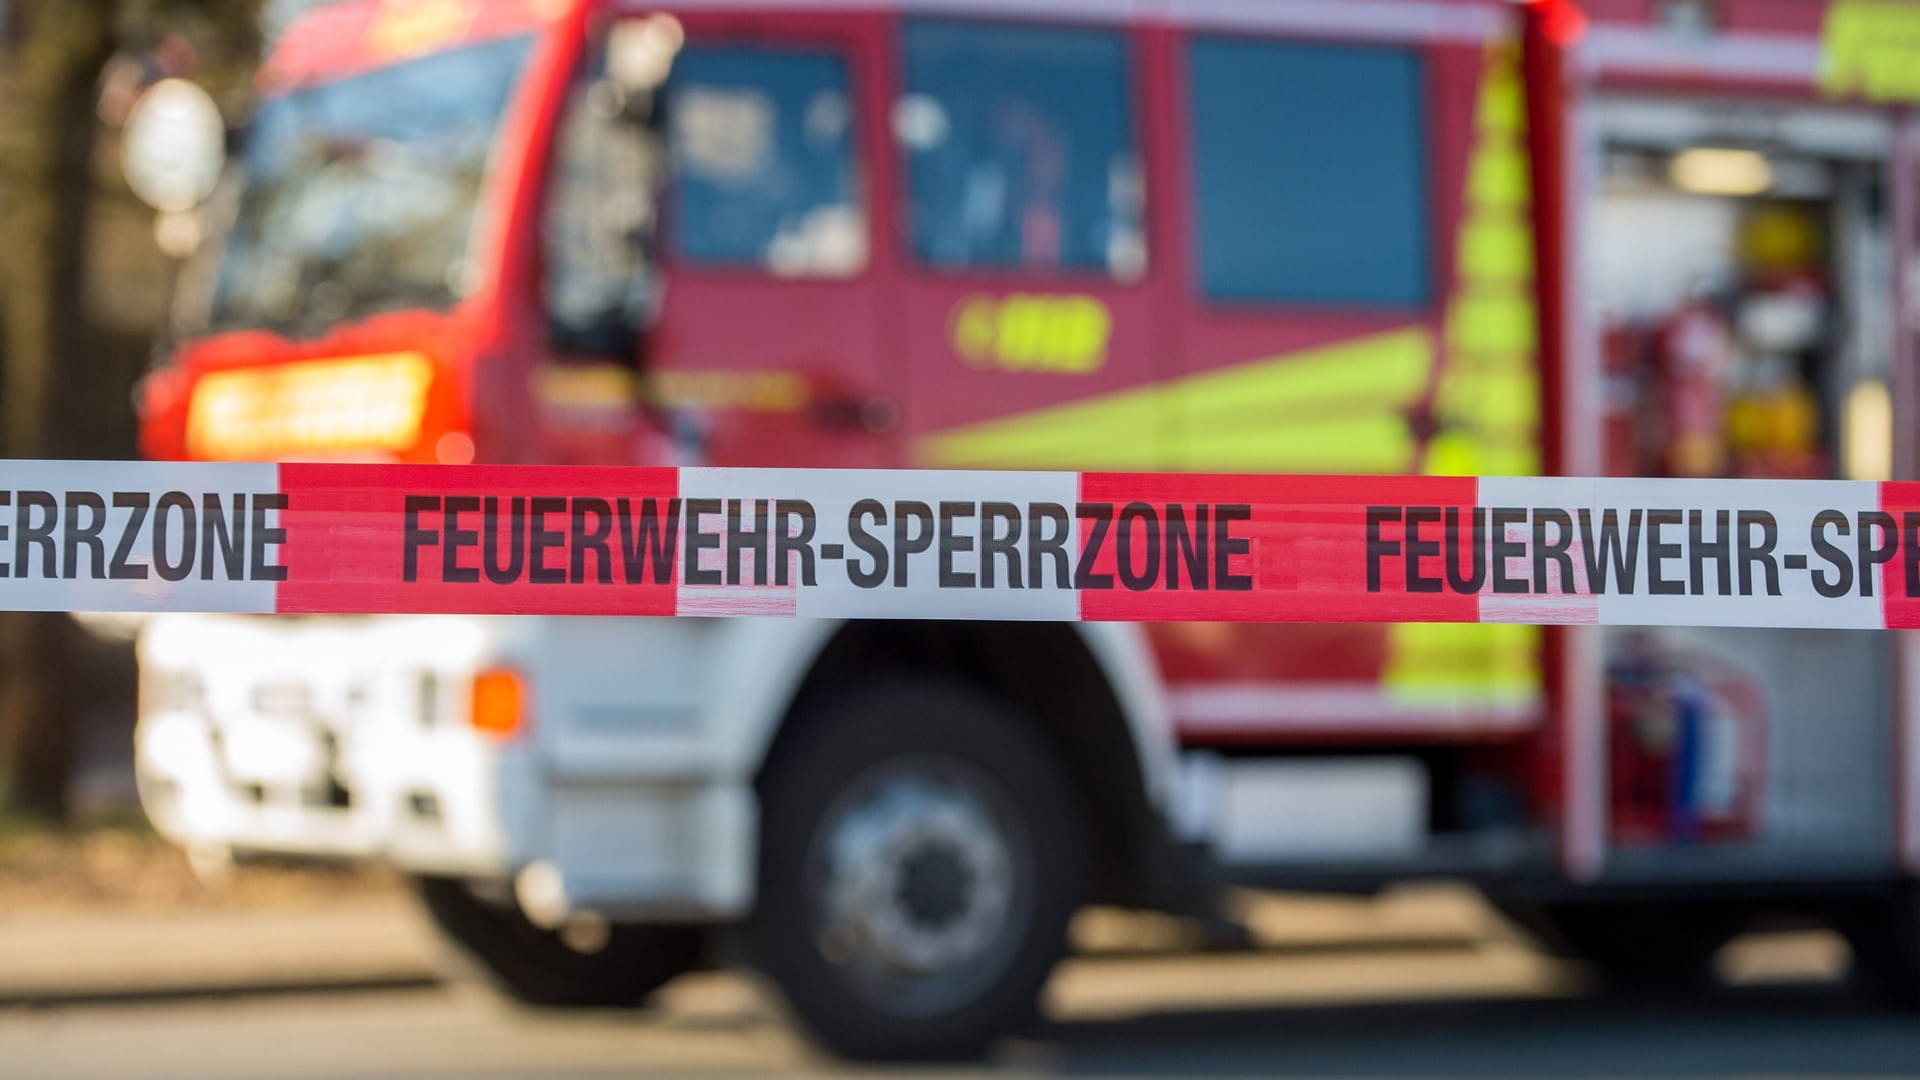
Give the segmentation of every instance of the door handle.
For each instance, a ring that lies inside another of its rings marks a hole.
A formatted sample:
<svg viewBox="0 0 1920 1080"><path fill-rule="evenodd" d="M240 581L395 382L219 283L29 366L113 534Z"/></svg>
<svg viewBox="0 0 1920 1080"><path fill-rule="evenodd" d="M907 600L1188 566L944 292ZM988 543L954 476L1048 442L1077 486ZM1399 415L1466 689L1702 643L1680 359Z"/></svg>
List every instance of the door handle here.
<svg viewBox="0 0 1920 1080"><path fill-rule="evenodd" d="M814 426L833 431L879 435L889 432L897 425L899 413L897 405L891 399L875 396L841 396L814 399L808 406L808 418Z"/></svg>

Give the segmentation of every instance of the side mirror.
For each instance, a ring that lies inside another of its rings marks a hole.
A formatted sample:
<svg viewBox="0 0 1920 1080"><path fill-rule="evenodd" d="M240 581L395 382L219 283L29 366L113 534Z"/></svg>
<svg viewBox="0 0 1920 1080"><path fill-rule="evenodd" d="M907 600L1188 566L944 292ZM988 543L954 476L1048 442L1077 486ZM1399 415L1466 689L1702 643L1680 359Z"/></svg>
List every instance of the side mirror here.
<svg viewBox="0 0 1920 1080"><path fill-rule="evenodd" d="M549 343L558 356L595 360L635 358L660 298L653 251L657 190L664 173L664 148L657 128L659 95L685 38L680 23L669 15L622 19L609 27L562 124L554 152L565 164L554 169L547 214L544 292L550 327Z"/></svg>

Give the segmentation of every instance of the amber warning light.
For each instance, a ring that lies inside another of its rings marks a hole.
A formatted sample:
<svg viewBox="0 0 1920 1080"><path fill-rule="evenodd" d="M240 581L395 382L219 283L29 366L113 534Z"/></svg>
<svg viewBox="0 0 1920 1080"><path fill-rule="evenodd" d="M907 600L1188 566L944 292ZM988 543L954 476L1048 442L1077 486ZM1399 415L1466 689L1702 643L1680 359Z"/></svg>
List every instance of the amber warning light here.
<svg viewBox="0 0 1920 1080"><path fill-rule="evenodd" d="M187 418L187 448L194 457L215 460L265 460L277 457L363 451L397 454L409 449L418 440L433 374L433 364L422 354L407 352L224 370L205 375L193 390Z"/></svg>
<svg viewBox="0 0 1920 1080"><path fill-rule="evenodd" d="M473 730L504 739L515 735L526 721L524 681L519 673L509 669L497 668L478 673L472 682L470 721Z"/></svg>

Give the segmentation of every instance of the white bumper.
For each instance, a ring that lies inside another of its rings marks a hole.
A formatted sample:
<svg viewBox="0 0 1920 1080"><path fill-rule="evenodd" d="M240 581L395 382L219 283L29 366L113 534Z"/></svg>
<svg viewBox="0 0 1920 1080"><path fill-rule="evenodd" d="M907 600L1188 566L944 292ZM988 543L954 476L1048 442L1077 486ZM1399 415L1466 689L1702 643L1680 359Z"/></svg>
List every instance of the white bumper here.
<svg viewBox="0 0 1920 1080"><path fill-rule="evenodd" d="M699 620L402 617L298 619L172 615L150 622L141 638L142 711L135 749L143 801L159 830L180 844L280 855L385 859L408 871L539 883L541 907L589 908L616 918L723 919L750 906L757 811L750 781L760 739L711 714L713 703L737 697L739 678L725 679L724 626ZM511 667L526 677L529 718L518 733L505 739L477 732L468 724L471 677L493 665Z"/></svg>
<svg viewBox="0 0 1920 1080"><path fill-rule="evenodd" d="M466 684L489 650L482 624L469 620L341 620L182 616L154 619L141 638L142 703L135 758L143 802L160 831L182 844L225 847L237 852L338 857L387 856L413 870L458 873L501 873L511 856L508 831L498 812L502 763L513 751L474 733L465 725Z"/></svg>

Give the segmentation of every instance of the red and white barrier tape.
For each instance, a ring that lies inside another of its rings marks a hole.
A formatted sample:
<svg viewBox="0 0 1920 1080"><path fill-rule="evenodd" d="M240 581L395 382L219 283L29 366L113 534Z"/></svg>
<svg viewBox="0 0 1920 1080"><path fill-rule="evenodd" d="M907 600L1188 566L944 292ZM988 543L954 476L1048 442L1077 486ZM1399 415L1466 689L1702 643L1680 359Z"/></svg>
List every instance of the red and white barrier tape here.
<svg viewBox="0 0 1920 1080"><path fill-rule="evenodd" d="M0 609L89 611L424 612L1063 620L1419 621L1920 628L1920 484L1803 481L1279 476L1041 472L54 462L8 461L0 467Z"/></svg>

